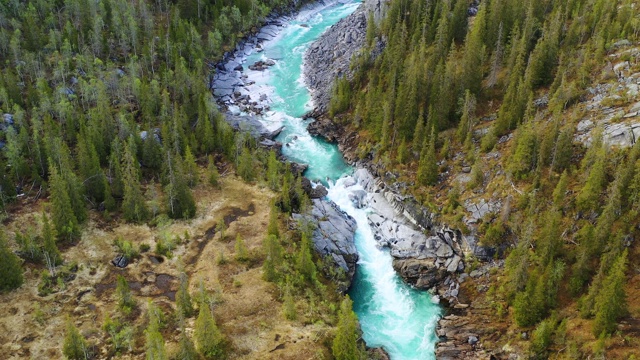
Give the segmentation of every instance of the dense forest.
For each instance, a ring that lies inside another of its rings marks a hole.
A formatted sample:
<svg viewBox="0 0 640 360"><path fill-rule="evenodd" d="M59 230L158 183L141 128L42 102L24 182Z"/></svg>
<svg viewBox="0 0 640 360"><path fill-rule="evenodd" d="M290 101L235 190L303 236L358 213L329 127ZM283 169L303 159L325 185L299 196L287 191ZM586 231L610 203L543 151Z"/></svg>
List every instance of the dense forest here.
<svg viewBox="0 0 640 360"><path fill-rule="evenodd" d="M603 138L602 128L593 130L588 146L573 139L581 113L576 107L592 85L601 79L602 71L618 46L637 42L640 29L637 2L601 0L541 1L483 0L476 9L466 0L399 0L390 2L386 17L379 25L369 21L365 49L352 61L353 79L337 79L329 113L344 124L359 130L366 140L359 144L358 155L374 154L376 160L390 170L399 171L413 186L410 192L443 215L444 220L466 232L470 231L462 220L464 213L460 200L464 194L482 194L484 187L493 182L494 195L511 188L517 189L499 212L485 219L477 228L483 245L507 250L503 275L492 291L496 313L523 328L532 328L531 356L545 358L549 348L562 349L567 358L581 357L573 338L561 344L553 340L565 337L567 314L577 309L582 317L590 320L592 336L603 339L616 331L616 322L627 315L625 288L633 242L640 234L637 228L640 205L640 146L613 149ZM469 165L471 180L465 185L452 185L448 174L457 170L451 163ZM620 98L618 103L633 102L633 95ZM638 62L627 54L618 61Z"/></svg>
<svg viewBox="0 0 640 360"><path fill-rule="evenodd" d="M32 266L43 270L37 292L41 297L64 290L78 268L77 263L64 264L60 247L68 248L78 243L92 216L108 223L147 224L154 228L173 220L193 218L198 211L192 190L204 176L211 188L219 187L220 167L226 170L231 165L242 180L263 186L282 195L274 203L262 251L249 251L240 233L235 234L235 255L228 259L222 251L216 260L220 267L230 262L239 265L263 262L264 279L275 284L287 320L321 321L338 326L332 353L339 359L352 359L351 354L361 354L363 348L357 342L357 321L347 297L339 307L340 299L317 268L307 230L280 232L279 215L307 206L308 200L302 189L301 177L280 162L274 153L259 149L251 136L233 131L223 118L208 87L216 62L244 36L256 30L270 12L292 11L298 2L245 0L211 1L192 0L18 1L0 1L0 114L4 114L0 126L0 206L3 220L10 221L13 211L46 201L45 211L29 229L10 238L0 229L0 293L17 288L23 283L23 267ZM168 359L224 358L230 347L212 314L216 299L203 288L196 294L189 294L189 278L182 268L173 314L151 302L145 307L133 295L126 277L118 275L116 288L117 310L105 319L102 330L109 339L109 356L141 351L136 339L143 338L146 359ZM86 359L98 354L69 318L62 353L69 359ZM118 238L113 242L121 255L131 262L149 249L147 244L136 244L135 239ZM169 259L178 244L189 241L189 232L157 242L154 254ZM165 350L165 336L178 328L180 333L176 353ZM214 231L223 242L228 220L220 221ZM146 307L145 330L132 325ZM193 340L185 331L185 321L195 317ZM308 304L310 313L298 316L299 303ZM44 312L38 307L35 315L42 321Z"/></svg>

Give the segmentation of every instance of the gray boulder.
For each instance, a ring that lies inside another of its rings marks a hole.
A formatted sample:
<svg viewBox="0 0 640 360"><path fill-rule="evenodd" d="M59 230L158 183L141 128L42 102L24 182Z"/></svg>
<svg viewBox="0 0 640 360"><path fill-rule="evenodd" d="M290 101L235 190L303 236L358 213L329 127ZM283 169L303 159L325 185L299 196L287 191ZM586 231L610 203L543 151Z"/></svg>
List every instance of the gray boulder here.
<svg viewBox="0 0 640 360"><path fill-rule="evenodd" d="M349 289L355 272L358 256L355 243L356 220L341 210L335 203L326 200L314 199L312 202L312 208L309 214L293 214L294 219L300 221L307 221L315 226L312 235L312 239L315 249L322 258L330 257L334 263L335 267L340 269L344 276L333 277L340 291L345 292Z"/></svg>

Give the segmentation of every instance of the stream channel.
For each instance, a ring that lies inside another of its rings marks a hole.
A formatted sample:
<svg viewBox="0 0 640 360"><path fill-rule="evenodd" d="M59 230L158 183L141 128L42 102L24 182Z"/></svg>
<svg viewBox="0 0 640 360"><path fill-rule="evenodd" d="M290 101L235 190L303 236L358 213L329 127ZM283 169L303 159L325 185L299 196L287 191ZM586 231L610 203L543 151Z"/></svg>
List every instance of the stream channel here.
<svg viewBox="0 0 640 360"><path fill-rule="evenodd" d="M367 218L368 208L356 209L349 199L349 193L363 188L358 184L353 185L353 180L350 176L354 169L345 162L337 146L310 135L306 128L310 120L302 120L302 116L312 108L311 97L304 83L302 73L304 53L311 43L332 25L353 12L361 3L354 1L345 1L308 7L292 17L282 19L282 25L270 40L262 42L260 51L246 51L241 62L245 68L258 61L274 60L275 64L261 71L247 69L243 71L250 86L243 88L253 100L259 98L271 108L258 118L269 129L284 128L276 140L284 144L282 151L289 160L309 165L304 175L313 181L321 181L329 186L328 198L357 221L355 240L359 256L357 271L349 294L354 301L354 310L358 316L363 332L363 337L368 347L383 347L389 354L392 360L416 360L435 359L434 350L436 342L435 327L440 314L440 307L433 303L430 293L417 291L405 284L392 267L392 258L387 251L378 248ZM229 106L230 111L240 113L236 106Z"/></svg>

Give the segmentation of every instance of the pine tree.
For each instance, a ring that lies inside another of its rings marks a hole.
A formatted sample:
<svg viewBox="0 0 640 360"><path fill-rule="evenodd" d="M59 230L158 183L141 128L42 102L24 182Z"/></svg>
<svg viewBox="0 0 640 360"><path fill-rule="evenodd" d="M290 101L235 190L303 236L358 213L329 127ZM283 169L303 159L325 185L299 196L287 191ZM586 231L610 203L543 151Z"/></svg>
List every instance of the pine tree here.
<svg viewBox="0 0 640 360"><path fill-rule="evenodd" d="M244 181L249 182L253 181L255 177L255 170L253 161L253 157L249 148L245 146L242 150L242 152L238 159L237 173Z"/></svg>
<svg viewBox="0 0 640 360"><path fill-rule="evenodd" d="M599 200L604 187L606 178L605 159L605 149L601 148L589 172L585 185L578 194L576 198L576 205L579 210L585 212L598 210L599 206Z"/></svg>
<svg viewBox="0 0 640 360"><path fill-rule="evenodd" d="M167 161L169 182L165 188L165 192L167 201L168 202L167 207L169 211L169 217L176 219L186 219L194 217L196 212L196 205L191 191L188 187L184 177L184 172L182 162L178 155L173 156L169 153L167 153Z"/></svg>
<svg viewBox="0 0 640 360"><path fill-rule="evenodd" d="M240 234L239 232L236 237L235 246L235 257L237 261L243 262L249 260L249 257L247 248L243 239Z"/></svg>
<svg viewBox="0 0 640 360"><path fill-rule="evenodd" d="M181 328L179 343L179 349L177 355L177 359L184 360L196 360L199 358L193 342L187 334L184 325L184 321L182 321Z"/></svg>
<svg viewBox="0 0 640 360"><path fill-rule="evenodd" d="M117 292L118 304L119 308L124 312L122 313L128 314L135 308L136 302L132 294L128 283L126 279L122 275L118 275L117 279L116 294Z"/></svg>
<svg viewBox="0 0 640 360"><path fill-rule="evenodd" d="M617 258L603 283L603 286L595 300L595 308L594 306L595 317L593 325L593 334L597 336L602 333L611 334L616 328L616 321L627 312L627 305L625 289L626 279L625 275L627 258L627 249Z"/></svg>
<svg viewBox="0 0 640 360"><path fill-rule="evenodd" d="M336 360L356 360L364 358L363 352L358 342L360 338L357 315L352 311L352 302L347 294L341 303L338 315L338 321L336 335L332 344L332 354Z"/></svg>
<svg viewBox="0 0 640 360"><path fill-rule="evenodd" d="M41 236L43 240L43 254L49 266L55 267L56 266L62 264L62 257L60 252L57 247L56 242L56 236L55 229L51 225L47 216L44 212L42 218L43 223L42 234Z"/></svg>
<svg viewBox="0 0 640 360"><path fill-rule="evenodd" d="M282 247L279 242L278 238L274 235L271 234L267 236L264 242L264 247L266 256L265 260L263 264L263 273L264 279L271 282L276 282L279 278L279 274L278 270L282 264L282 258L283 251Z"/></svg>
<svg viewBox="0 0 640 360"><path fill-rule="evenodd" d="M84 183L86 194L92 199L99 203L104 200L104 196L106 183L106 179L102 171L97 153L94 146L88 140L88 138L85 133L84 135L79 137L77 146L78 158L78 168Z"/></svg>
<svg viewBox="0 0 640 360"><path fill-rule="evenodd" d="M279 231L278 218L278 210L274 203L271 208L269 222L267 230L267 234L275 236L277 239L280 235Z"/></svg>
<svg viewBox="0 0 640 360"><path fill-rule="evenodd" d="M280 181L279 170L280 164L277 159L275 152L271 149L267 162L267 182L270 189L274 191L278 191L280 186Z"/></svg>
<svg viewBox="0 0 640 360"><path fill-rule="evenodd" d="M224 353L223 342L223 338L212 315L208 304L204 303L200 304L199 314L196 320L194 334L198 351L207 359L218 359L223 357Z"/></svg>
<svg viewBox="0 0 640 360"><path fill-rule="evenodd" d="M438 174L438 169L436 153L435 148L435 131L436 130L432 129L432 133L427 145L423 148L420 160L418 167L418 173L417 175L419 183L425 186L431 186L437 184Z"/></svg>
<svg viewBox="0 0 640 360"><path fill-rule="evenodd" d="M561 209L564 205L567 190L568 186L568 177L566 169L562 174L559 181L555 188L552 196L554 205L557 208Z"/></svg>
<svg viewBox="0 0 640 360"><path fill-rule="evenodd" d="M89 358L87 346L86 342L84 338L79 331L71 321L70 319L67 319L67 328L66 335L64 340L63 349L63 354L67 359L72 360L85 360Z"/></svg>
<svg viewBox="0 0 640 360"><path fill-rule="evenodd" d="M198 182L198 168L193 155L189 146L186 147L183 165L184 167L184 175L186 179L187 185L190 187L194 187Z"/></svg>
<svg viewBox="0 0 640 360"><path fill-rule="evenodd" d="M165 342L160 330L160 320L156 314L160 311L156 306L149 302L148 312L149 314L149 323L147 328L145 331L145 344L146 360L168 360L168 358L165 347Z"/></svg>
<svg viewBox="0 0 640 360"><path fill-rule="evenodd" d="M136 157L135 142L133 136L130 136L127 146L124 147L122 163L123 195L122 209L125 219L129 222L142 222L148 219L149 213L141 188L140 181L140 171L138 162Z"/></svg>
<svg viewBox="0 0 640 360"><path fill-rule="evenodd" d="M192 316L194 311L193 306L191 301L191 297L188 290L188 278L185 272L181 272L179 276L179 286L177 291L175 297L177 312L183 317L188 317Z"/></svg>
<svg viewBox="0 0 640 360"><path fill-rule="evenodd" d="M59 173L57 167L53 166L50 169L50 182L52 218L56 231L60 240L71 240L79 237L80 231L77 219L72 208L65 180Z"/></svg>
<svg viewBox="0 0 640 360"><path fill-rule="evenodd" d="M296 263L298 271L304 280L310 283L315 283L316 279L316 267L312 259L311 250L311 246L310 242L309 237L306 232L303 232L299 251L297 255L297 261Z"/></svg>
<svg viewBox="0 0 640 360"><path fill-rule="evenodd" d="M12 252L8 246L6 238L4 233L4 229L0 229L0 292L17 288L21 286L23 282L23 273L20 259Z"/></svg>
<svg viewBox="0 0 640 360"><path fill-rule="evenodd" d="M285 292L283 298L283 312L286 319L291 321L296 320L297 316L296 304L294 298L292 294L291 285L288 278L285 285Z"/></svg>

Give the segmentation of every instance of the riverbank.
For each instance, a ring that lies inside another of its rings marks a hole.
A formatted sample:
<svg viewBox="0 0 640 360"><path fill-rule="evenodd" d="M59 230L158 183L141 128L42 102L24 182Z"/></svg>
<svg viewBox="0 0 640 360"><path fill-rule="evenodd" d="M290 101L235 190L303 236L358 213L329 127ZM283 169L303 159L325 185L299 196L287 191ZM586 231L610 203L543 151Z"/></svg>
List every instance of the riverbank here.
<svg viewBox="0 0 640 360"><path fill-rule="evenodd" d="M262 125L271 129L285 126L275 139L283 144L282 151L287 158L310 164L305 175L310 178L324 180L333 185L329 191L340 191L350 192L356 188L347 189L343 175L352 171L345 163L336 147L311 136L306 130L308 122L299 118L308 111L309 94L301 79L302 56L309 44L326 29L325 24L331 24L328 18L350 18L340 8L352 12L358 4L336 5L337 13L327 10L308 17L299 16L281 29L270 41L262 42L255 53L250 55L243 51L233 64L224 64L235 79L241 79L242 83L231 95L218 92L217 97L229 111L229 115L258 119ZM438 309L432 303L430 294L409 289L396 275L392 259L381 247L373 236L384 236L387 242L394 242L399 235L387 233L371 219L367 217L366 207L385 220L383 226L398 226L402 234L411 233L413 237L410 242L428 243L427 237L413 225L386 200L383 206L378 194L361 189L368 195L359 199L360 207L354 207L348 195L335 197L336 202L343 202L340 208L359 219L355 238L360 252L379 260L368 262L366 257L359 261L361 273L371 272L371 276L358 283L355 288L363 287L362 294L369 294L380 309L360 309L365 339L370 344L383 346L395 353L397 358L428 358L432 356ZM459 260L453 267L454 250L447 244L448 249L441 249L443 256L437 257L437 248L424 249L431 259L430 268L458 268ZM354 258L333 252L335 257L347 274L351 273L349 264ZM389 318L399 322L397 326L381 326L375 314L388 313ZM247 103L263 101L269 108L261 113L254 110L255 105L237 104L238 99ZM326 242L315 241L318 250L340 247L334 241ZM313 212L317 212L321 218L328 218L326 205L322 209L314 202ZM382 273L367 264L379 264L380 259L388 265ZM354 297L354 308L362 307L372 302ZM394 336L388 331L401 331L404 336ZM397 251L402 251L403 242L398 242ZM363 23L363 11L356 13ZM354 179L353 183L362 187L362 182ZM433 323L429 330L425 329L425 323ZM408 338L413 338L411 343L401 343ZM375 293L383 290L388 291L385 295ZM333 221L327 221L327 229ZM328 233L320 228L320 233ZM385 282L383 287L377 282Z"/></svg>
<svg viewBox="0 0 640 360"><path fill-rule="evenodd" d="M314 119L307 129L312 135L321 137L337 145L347 162L367 173L372 179L364 182L371 183L370 191L379 194L402 220L415 229L430 235L421 242L411 238L411 232L377 235L381 246L390 248L395 269L407 283L419 289L430 290L438 294L446 308L446 314L438 323L437 334L440 340L436 347L436 358L441 359L456 359L461 358L480 359L489 358L489 353L483 347L482 341L489 333L485 330L488 319L486 311L491 311L487 304L472 301L471 294L484 289L473 286L492 268L501 264L487 264L479 270L471 269L464 263L469 259L491 260L493 253L492 249L479 246L475 238L465 236L459 231L450 229L439 221L437 214L419 204L408 192L407 184L399 182L396 176L379 163L374 161L372 153L360 147L364 144L357 129L337 123L327 116L331 88L335 79L341 76L351 77L350 64L353 54L358 52L365 42L366 32L366 14L364 5L353 14L332 27L313 44L305 56L305 80L313 95L314 109L305 116ZM377 221L370 221L375 227Z"/></svg>

